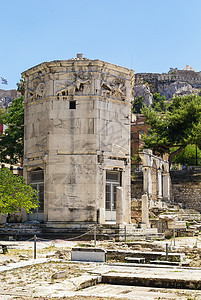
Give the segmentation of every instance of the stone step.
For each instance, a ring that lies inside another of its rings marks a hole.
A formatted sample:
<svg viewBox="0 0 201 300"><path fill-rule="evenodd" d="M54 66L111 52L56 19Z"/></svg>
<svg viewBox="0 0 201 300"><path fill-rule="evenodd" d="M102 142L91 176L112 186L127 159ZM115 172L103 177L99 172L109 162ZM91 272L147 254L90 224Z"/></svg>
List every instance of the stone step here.
<svg viewBox="0 0 201 300"><path fill-rule="evenodd" d="M164 260L150 260L150 264L162 265L166 265L179 266L180 262L176 262Z"/></svg>
<svg viewBox="0 0 201 300"><path fill-rule="evenodd" d="M50 239L66 239L73 238L73 236L76 240L79 236L81 240L93 240L95 236L97 240L109 240L113 239L117 240L125 240L125 233L127 239L142 238L160 238L164 236L162 234L158 234L156 228L149 228L145 229L141 228L137 228L131 224L125 225L118 225L116 224L110 225L82 224L42 224L38 223L34 224L24 223L9 223L7 224L0 225L0 239L10 239L11 236L15 239L23 240L31 238L35 235L41 238Z"/></svg>
<svg viewBox="0 0 201 300"><path fill-rule="evenodd" d="M145 258L141 257L125 257L125 261L129 263L145 263Z"/></svg>

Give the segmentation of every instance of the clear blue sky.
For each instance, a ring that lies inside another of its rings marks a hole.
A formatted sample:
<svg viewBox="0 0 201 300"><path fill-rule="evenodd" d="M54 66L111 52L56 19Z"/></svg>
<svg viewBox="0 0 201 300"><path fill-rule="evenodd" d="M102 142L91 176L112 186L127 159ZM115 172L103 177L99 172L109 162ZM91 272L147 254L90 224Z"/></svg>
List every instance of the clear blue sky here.
<svg viewBox="0 0 201 300"><path fill-rule="evenodd" d="M65 59L76 57L76 53L81 52L88 58L102 60L134 69L136 72L167 72L170 67L177 67L182 70L186 64L193 66L196 71L201 71L201 0L71 0L5 0L0 2L0 26L1 30L0 65L0 76L8 79L8 85L0 85L4 89L16 88L16 83L19 82L21 72L40 63L47 61Z"/></svg>

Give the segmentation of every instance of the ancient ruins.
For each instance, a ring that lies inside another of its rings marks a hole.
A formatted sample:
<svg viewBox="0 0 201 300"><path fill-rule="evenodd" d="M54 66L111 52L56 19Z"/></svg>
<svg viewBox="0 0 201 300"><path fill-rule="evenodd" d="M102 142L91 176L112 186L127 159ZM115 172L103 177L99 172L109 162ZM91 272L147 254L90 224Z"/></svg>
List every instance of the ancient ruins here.
<svg viewBox="0 0 201 300"><path fill-rule="evenodd" d="M131 218L130 179L130 114L134 76L132 70L98 60L88 60L78 53L77 58L63 61L45 62L26 71L22 75L25 81L26 90L25 97L25 138L24 175L29 183L33 185L39 192L40 208L28 216L29 220L34 219L51 223L65 222L74 223L91 222L104 224L106 221L123 222L129 223Z"/></svg>

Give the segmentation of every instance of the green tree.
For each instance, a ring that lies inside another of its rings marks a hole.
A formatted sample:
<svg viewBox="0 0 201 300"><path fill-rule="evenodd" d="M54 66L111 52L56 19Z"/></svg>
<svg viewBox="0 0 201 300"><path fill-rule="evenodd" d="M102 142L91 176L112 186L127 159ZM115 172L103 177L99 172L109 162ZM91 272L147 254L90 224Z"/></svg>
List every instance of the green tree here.
<svg viewBox="0 0 201 300"><path fill-rule="evenodd" d="M174 156L182 151L187 145L192 144L196 144L201 150L201 132L200 134L201 126L201 97L194 95L190 95L183 97L175 97L170 105L166 114L160 114L155 111L151 108L144 107L143 112L146 118L146 123L150 125L151 127L148 135L143 135L143 139L145 143L145 148L151 148L155 154L162 154L169 153L169 160L170 166Z"/></svg>
<svg viewBox="0 0 201 300"><path fill-rule="evenodd" d="M0 123L2 124L3 123L3 119L6 112L6 109L0 107Z"/></svg>
<svg viewBox="0 0 201 300"><path fill-rule="evenodd" d="M13 100L12 105L8 107L7 113L2 113L1 116L1 123L2 121L5 125L6 123L7 129L5 130L5 134L0 136L0 161L2 162L14 164L18 162L23 157L24 143L24 99L22 96L21 98L15 99Z"/></svg>
<svg viewBox="0 0 201 300"><path fill-rule="evenodd" d="M23 208L28 212L33 208L37 208L38 206L37 193L31 186L27 185L26 184L24 179L20 176L13 175L11 171L10 172L7 168L3 168L1 169L0 170L0 213L5 214L9 213L18 212Z"/></svg>
<svg viewBox="0 0 201 300"><path fill-rule="evenodd" d="M136 98L135 97L132 109L132 112L136 114L140 114L142 109L144 105L144 100L143 96L140 96Z"/></svg>
<svg viewBox="0 0 201 300"><path fill-rule="evenodd" d="M17 83L17 89L21 94L23 97L25 93L25 86L24 79L20 79L20 83Z"/></svg>
<svg viewBox="0 0 201 300"><path fill-rule="evenodd" d="M153 95L153 101L151 105L151 108L156 111L159 112L164 112L166 111L166 107L167 107L165 100L166 102L166 100L165 96L160 95L160 93L156 93L154 94Z"/></svg>
<svg viewBox="0 0 201 300"><path fill-rule="evenodd" d="M194 145L188 145L178 154L173 158L173 162L177 164L187 165L191 166L196 165L196 146ZM201 151L198 147L197 152L197 157L198 165L201 165Z"/></svg>

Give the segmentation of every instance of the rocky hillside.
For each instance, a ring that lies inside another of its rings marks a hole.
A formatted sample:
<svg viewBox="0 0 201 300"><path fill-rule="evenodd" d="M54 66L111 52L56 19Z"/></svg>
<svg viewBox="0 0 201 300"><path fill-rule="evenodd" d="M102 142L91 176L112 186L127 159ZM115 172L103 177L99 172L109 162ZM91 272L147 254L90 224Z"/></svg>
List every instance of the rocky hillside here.
<svg viewBox="0 0 201 300"><path fill-rule="evenodd" d="M169 72L161 74L157 73L139 73L135 74L134 98L141 96L143 96L145 100L145 104L149 106L151 105L154 93L159 93L165 96L167 100L171 100L173 96L177 95L181 96L184 95L195 94L200 94L201 88L201 72L195 72L192 68L187 66L184 70L173 69L171 68Z"/></svg>
<svg viewBox="0 0 201 300"><path fill-rule="evenodd" d="M6 90L0 89L0 107L7 109L7 108L12 102L12 100L16 98L21 96L19 92L16 90Z"/></svg>

